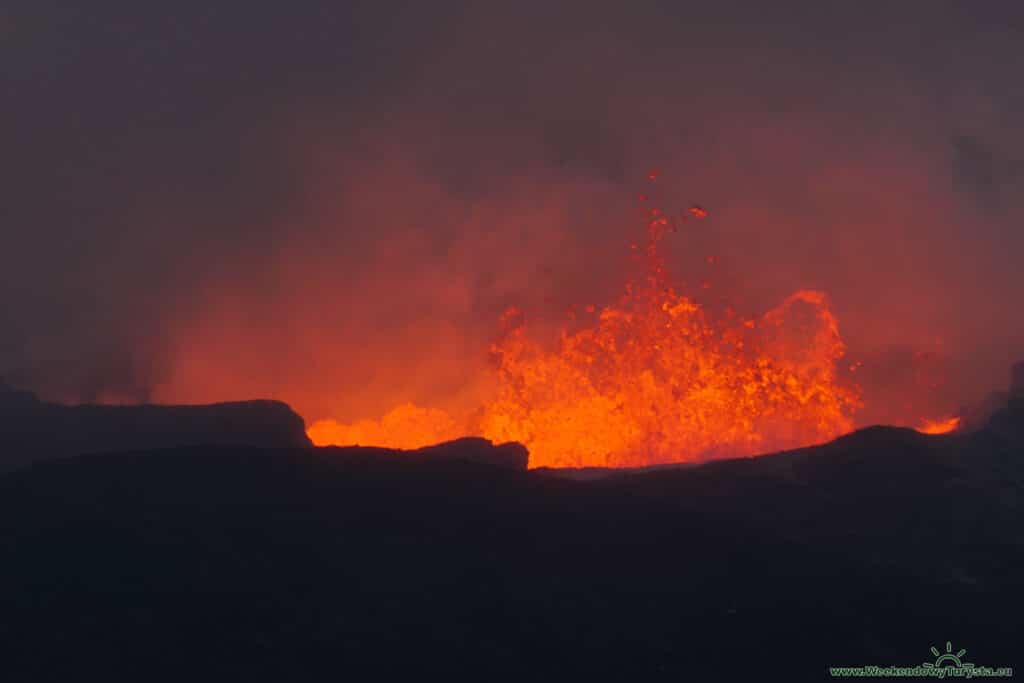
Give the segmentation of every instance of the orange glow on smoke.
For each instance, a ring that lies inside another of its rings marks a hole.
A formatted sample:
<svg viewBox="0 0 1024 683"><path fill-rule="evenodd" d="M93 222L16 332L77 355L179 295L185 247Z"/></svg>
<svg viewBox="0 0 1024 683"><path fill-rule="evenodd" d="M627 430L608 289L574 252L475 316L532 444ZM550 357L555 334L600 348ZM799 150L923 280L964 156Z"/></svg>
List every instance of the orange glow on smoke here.
<svg viewBox="0 0 1024 683"><path fill-rule="evenodd" d="M928 434L944 434L952 432L960 426L961 417L950 417L950 418L935 420L923 420L916 430L921 433Z"/></svg>
<svg viewBox="0 0 1024 683"><path fill-rule="evenodd" d="M547 349L527 335L524 313L512 308L502 317L502 336L490 349L497 368L497 393L469 418L459 421L442 411L403 404L378 420L344 425L330 420L313 423L308 432L315 445L369 444L406 448L423 446L473 432L497 442L519 441L530 450L530 467L635 466L742 456L823 442L853 429L853 414L861 405L859 390L840 376L838 362L846 352L836 321L823 292L800 290L761 317L713 316L698 302L677 291L670 282L661 253L663 238L680 227L657 209L649 211L643 276L628 283L620 300L601 309L589 307L583 318L570 317L555 349ZM691 217L705 218L708 211L695 205L688 210Z"/></svg>

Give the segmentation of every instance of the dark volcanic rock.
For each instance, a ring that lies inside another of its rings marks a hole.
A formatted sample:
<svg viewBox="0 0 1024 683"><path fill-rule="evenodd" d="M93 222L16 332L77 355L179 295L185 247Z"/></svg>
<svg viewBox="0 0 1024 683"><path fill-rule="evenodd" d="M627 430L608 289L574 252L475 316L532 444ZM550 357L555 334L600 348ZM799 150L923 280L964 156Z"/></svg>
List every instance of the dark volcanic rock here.
<svg viewBox="0 0 1024 683"><path fill-rule="evenodd" d="M321 457L348 463L369 460L381 463L414 461L425 464L466 464L483 465L511 470L526 471L528 463L528 450L520 444L513 442L495 445L489 440L478 437L466 437L414 450L403 450L369 446L333 446L317 449Z"/></svg>
<svg viewBox="0 0 1024 683"><path fill-rule="evenodd" d="M417 457L441 461L448 460L474 462L518 470L526 470L528 465L528 450L522 445L515 442L495 445L489 440L477 437L469 437L419 449L412 453Z"/></svg>
<svg viewBox="0 0 1024 683"><path fill-rule="evenodd" d="M221 446L267 448L289 448L310 446L302 418L283 403L275 401L248 401L195 406L109 406L91 405L69 406L43 402L27 392L0 391L0 470L13 468L36 460L102 452L136 451L197 446Z"/></svg>
<svg viewBox="0 0 1024 683"><path fill-rule="evenodd" d="M89 456L40 464L0 477L0 640L6 648L2 672L11 680L71 680L84 671L101 671L105 680L505 680L829 680L828 665L907 666L930 660L929 647L950 640L980 665L1019 667L1021 615L1024 611L1024 463L1020 446L990 431L932 437L901 429L872 428L816 448L688 468L616 475L584 482L487 464L476 457L486 444L471 439L408 453L366 448L273 450L206 449Z"/></svg>

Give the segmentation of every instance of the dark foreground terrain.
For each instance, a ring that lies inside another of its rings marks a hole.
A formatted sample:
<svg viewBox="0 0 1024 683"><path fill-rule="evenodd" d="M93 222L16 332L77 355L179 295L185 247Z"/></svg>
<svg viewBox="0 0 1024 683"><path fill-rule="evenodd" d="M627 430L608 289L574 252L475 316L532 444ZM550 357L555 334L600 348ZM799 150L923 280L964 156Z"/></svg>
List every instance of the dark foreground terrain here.
<svg viewBox="0 0 1024 683"><path fill-rule="evenodd" d="M191 680L387 680L438 680L438 672L481 681L512 677L538 680L613 677L626 680L827 680L829 665L915 665L934 660L929 646L966 648L965 660L988 666L1016 666L1024 676L1024 496L1024 453L1004 417L1003 430L951 437L928 437L906 430L875 427L814 449L694 468L575 481L551 472L516 469L490 464L443 456L445 447L419 457L371 449L199 449L93 456L44 463L0 477L0 588L0 645L3 680Z"/></svg>
<svg viewBox="0 0 1024 683"><path fill-rule="evenodd" d="M0 382L0 473L37 462L75 455L200 446L288 448L310 446L302 418L283 402L261 400L204 405L144 405L122 406L100 405L65 405L43 401L30 392L12 390Z"/></svg>

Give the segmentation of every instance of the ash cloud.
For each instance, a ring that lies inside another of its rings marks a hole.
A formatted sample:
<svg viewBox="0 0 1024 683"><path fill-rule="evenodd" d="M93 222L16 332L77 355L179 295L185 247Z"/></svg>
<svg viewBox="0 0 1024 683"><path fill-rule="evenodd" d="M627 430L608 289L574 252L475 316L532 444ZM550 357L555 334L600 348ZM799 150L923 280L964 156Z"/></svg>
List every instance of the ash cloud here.
<svg viewBox="0 0 1024 683"><path fill-rule="evenodd" d="M1 85L12 97L0 113L4 197L0 262L0 376L60 400L201 401L270 397L288 401L308 419L371 417L404 400L445 406L472 405L500 311L516 303L541 327L554 325L569 304L603 303L619 292L637 225L636 195L649 168L662 170L655 199L668 210L699 202L712 216L674 242L671 266L688 285L710 282L709 299L759 313L797 289L814 287L829 293L853 358L865 362L866 421L890 420L905 401L943 411L1003 385L1007 366L1024 353L1024 324L1019 313L1024 138L1017 124L1024 112L1022 14L1016 3L988 3L982 8L930 2L836 6L742 2L723 8L683 3L302 3L285 9L185 1L165 10L112 1L85 9L52 1L11 3L0 20Z"/></svg>

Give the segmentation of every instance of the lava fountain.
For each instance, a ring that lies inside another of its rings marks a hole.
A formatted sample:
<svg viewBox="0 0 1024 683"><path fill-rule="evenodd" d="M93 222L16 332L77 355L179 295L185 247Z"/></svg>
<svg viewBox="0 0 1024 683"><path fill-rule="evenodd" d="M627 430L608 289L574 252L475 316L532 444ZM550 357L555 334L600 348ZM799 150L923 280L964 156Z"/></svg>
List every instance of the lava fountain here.
<svg viewBox="0 0 1024 683"><path fill-rule="evenodd" d="M822 291L800 290L760 317L742 317L730 310L716 316L674 286L663 258L664 239L690 221L704 219L708 211L696 206L674 218L657 209L646 209L647 244L633 247L641 264L640 275L628 281L619 300L603 308L587 307L585 316L570 315L553 350L530 338L524 313L513 307L501 317L501 335L489 348L497 376L497 392L469 417L460 420L438 409L401 404L380 419L347 424L324 419L309 426L309 436L316 445L372 445L410 449L471 433L499 442L518 441L529 449L531 467L639 466L743 456L823 442L853 429L853 415L861 405L860 391L838 363L846 353L837 322Z"/></svg>

